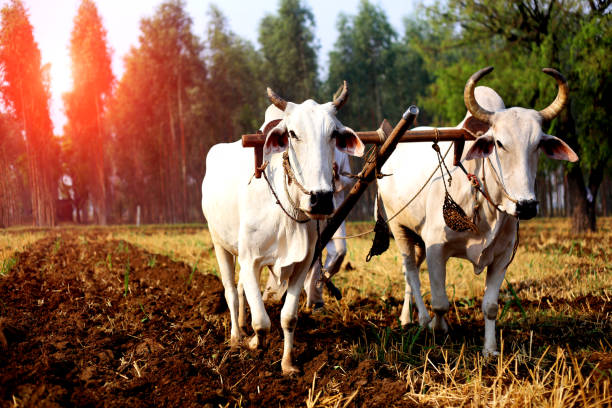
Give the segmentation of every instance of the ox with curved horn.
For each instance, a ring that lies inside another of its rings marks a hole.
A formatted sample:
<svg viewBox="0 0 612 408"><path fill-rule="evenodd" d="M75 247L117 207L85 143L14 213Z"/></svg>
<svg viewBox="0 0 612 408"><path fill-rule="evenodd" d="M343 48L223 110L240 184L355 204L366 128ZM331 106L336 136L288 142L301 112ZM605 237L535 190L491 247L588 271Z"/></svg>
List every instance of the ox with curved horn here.
<svg viewBox="0 0 612 408"><path fill-rule="evenodd" d="M419 323L439 332L450 329L444 317L451 306L446 291L446 265L450 256L470 260L477 275L486 270L486 286L482 302L484 321L484 336L483 355L488 356L497 354L496 321L499 309L499 291L512 258L517 237L518 219L528 219L537 215L538 205L535 192L535 182L540 151L553 159L575 161L579 159L576 153L562 140L543 131L541 122L555 118L568 102L567 83L561 74L551 69L544 69L545 73L555 78L558 84L558 94L554 102L541 111L520 107L506 107L501 97L490 87L476 85L481 78L492 71L490 66L477 72L469 78L464 89L464 99L468 112L457 128L463 128L475 135L482 134L473 141L465 141L467 152L459 157L461 165L480 186L485 186L491 203L481 194L474 195L472 184L464 180L445 187L443 177L432 178L423 186L423 181L435 170L437 163L429 143L401 144L381 169L382 173L392 175L378 180L380 196L387 214L399 214L388 223L403 258L403 271L406 281L405 299L400 318L402 326L412 321L411 305L413 296L417 307ZM438 210L447 191L477 225L475 230L460 232L452 230L446 225L442 212ZM431 305L435 315L431 318L422 298L419 268L426 259L431 287ZM416 197L410 203L406 208L406 197ZM445 150L447 145L440 143L440 149Z"/></svg>
<svg viewBox="0 0 612 408"><path fill-rule="evenodd" d="M482 107L476 100L474 93L476 85L481 78L493 71L494 67L490 66L480 70L471 76L467 82L464 89L464 101L467 108L474 117L486 123L491 124L492 112ZM557 82L559 90L555 99L548 107L538 112L544 121L549 121L555 118L563 109L567 103L569 91L567 81L563 75L555 69L545 67L542 71L548 75L552 76Z"/></svg>
<svg viewBox="0 0 612 408"><path fill-rule="evenodd" d="M332 105L338 110L345 104L348 99L349 93L347 82L348 81L344 80L342 85L334 95ZM282 111L286 111L285 110L287 106L287 101L274 92L271 88L267 87L267 95L272 104Z"/></svg>
<svg viewBox="0 0 612 408"><path fill-rule="evenodd" d="M300 293L313 256L318 235L316 222L301 222L326 218L333 212L333 164L335 149L358 157L363 154L364 146L353 130L343 125L336 117L336 109L344 103L347 93L345 84L343 93L333 102L320 104L310 99L300 103L286 101L268 88L267 93L272 105L266 109L264 124L260 130L265 131L265 140L260 148L261 156L266 158L266 165L257 168L266 180L253 179L253 165L250 151L242 147L241 142L217 144L210 149L206 161L206 172L202 185L202 210L207 220L224 287L231 320L230 343L235 346L240 345L247 324L245 295L251 312L251 325L255 334L245 343L250 349L265 348L271 325L262 297L259 282L262 268L269 267L272 278L279 284L283 281L287 282L288 289L280 315L280 323L283 330L284 343L281 367L284 374L293 374L300 371L292 362L292 354ZM240 264L238 288L235 279L236 261Z"/></svg>

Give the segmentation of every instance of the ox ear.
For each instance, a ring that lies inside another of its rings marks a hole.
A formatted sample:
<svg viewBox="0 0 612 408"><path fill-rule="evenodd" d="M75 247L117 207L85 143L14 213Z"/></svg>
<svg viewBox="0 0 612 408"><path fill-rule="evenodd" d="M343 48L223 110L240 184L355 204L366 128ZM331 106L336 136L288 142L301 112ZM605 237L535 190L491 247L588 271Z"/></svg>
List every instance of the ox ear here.
<svg viewBox="0 0 612 408"><path fill-rule="evenodd" d="M468 130L474 134L479 136L484 134L490 129L490 125L485 122L478 119L473 116L469 116L464 120L463 128Z"/></svg>
<svg viewBox="0 0 612 408"><path fill-rule="evenodd" d="M341 151L350 155L361 157L364 153L365 147L363 143L357 135L352 129L344 126L333 132L336 142L336 148Z"/></svg>
<svg viewBox="0 0 612 408"><path fill-rule="evenodd" d="M566 160L571 162L575 162L579 160L578 155L564 142L560 139L554 136L543 134L541 140L539 144L539 149L545 153L549 157L553 159L560 160Z"/></svg>
<svg viewBox="0 0 612 408"><path fill-rule="evenodd" d="M263 151L264 155L268 155L285 151L288 147L288 136L287 129L283 122L281 122L276 126L272 129L268 133L265 141Z"/></svg>
<svg viewBox="0 0 612 408"><path fill-rule="evenodd" d="M490 155L494 148L494 141L493 136L487 135L478 137L470 148L466 155L465 160L470 160L478 158L484 158Z"/></svg>

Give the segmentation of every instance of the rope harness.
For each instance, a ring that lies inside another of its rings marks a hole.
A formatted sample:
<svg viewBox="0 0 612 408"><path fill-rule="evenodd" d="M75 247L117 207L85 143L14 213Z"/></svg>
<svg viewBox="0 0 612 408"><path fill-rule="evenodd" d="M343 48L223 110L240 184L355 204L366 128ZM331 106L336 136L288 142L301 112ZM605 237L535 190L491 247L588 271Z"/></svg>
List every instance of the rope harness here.
<svg viewBox="0 0 612 408"><path fill-rule="evenodd" d="M294 183L303 194L308 195L312 195L313 193L305 189L301 183L297 179L289 161L288 151L283 151L284 188L286 195L295 215L290 214L288 210L283 205L269 180L265 171L270 161L265 161L257 170L261 171L268 186L276 201L276 203L289 218L298 223L306 223L312 219L306 215L305 218L300 218L300 212L303 216L306 211L300 208L298 204L294 202L288 189L288 185Z"/></svg>
<svg viewBox="0 0 612 408"><path fill-rule="evenodd" d="M434 176L438 170L438 166L436 166L428 178L420 188L411 199L407 202L392 216L386 220L382 220L386 225L395 218L409 206L420 194L426 187ZM348 236L335 236L331 239L350 239L359 237L375 232L376 228L374 228L365 232ZM442 158L446 158L452 147L451 145Z"/></svg>
<svg viewBox="0 0 612 408"><path fill-rule="evenodd" d="M442 156L438 143L439 131L435 129L436 136L432 148L436 153L438 164L425 182L410 200L405 204L392 216L386 220L378 219L374 228L365 232L343 237L335 236L331 239L348 239L355 238L375 232L373 244L366 258L367 263L373 255L379 255L385 251L388 246L380 235L388 234L388 224L411 204L427 186L438 170L440 171L445 193L445 199L443 205L443 215L446 225L453 230L460 232L469 230L477 233L475 221L481 204L477 202L477 193L480 192L483 196L498 212L503 213L498 204L493 201L486 188L485 169L484 162L482 169L482 184L476 175L467 171L461 162L457 166L465 173L468 180L474 189L474 220L470 220L460 206L453 200L448 191L444 177L443 167L448 177L449 187L452 182L452 176L445 162L446 157L450 151L452 144ZM487 162L492 171L496 183L506 198L515 203L519 202L510 196L495 168L492 164L488 156ZM519 221L517 217L517 225L515 241L511 258L506 267L507 268L514 259L519 243ZM472 133L467 129L467 133ZM472 134L475 138L478 136Z"/></svg>
<svg viewBox="0 0 612 408"><path fill-rule="evenodd" d="M448 177L448 186L452 184L452 176L445 162L447 156L452 146L442 155L438 144L439 132L435 127L436 136L431 148L436 152L438 164L414 196L393 215L386 220L379 214L375 227L365 232L348 236L335 236L330 239L350 239L360 237L375 232L374 243L365 260L369 262L373 255L379 255L387 249L389 240L382 239L379 235L388 234L388 224L409 206L422 192L430 182L439 169L445 192L445 197L443 205L443 215L446 225L453 230L459 232L468 231L477 232L477 227L475 223L480 205L477 201L477 193L480 192L483 196L498 212L503 213L498 204L493 201L487 191L486 184L484 162L482 168L482 183L475 174L469 173L461 162L457 165L465 174L474 190L474 220L470 220L460 206L453 200L448 191L444 175L444 169ZM301 224L309 222L311 218L305 215L305 212L292 198L288 188L293 182L302 194L310 196L315 193L307 190L297 179L289 160L288 150L283 152L284 188L288 200L295 214L294 216L284 207L268 178L265 170L270 161L265 161L259 169L262 173L266 182L278 205L287 216L294 221ZM507 199L516 204L518 201L510 196L504 184L488 156L486 160L493 173L495 182ZM514 259L519 243L519 221L517 217L516 234L512 255L506 267L507 268ZM377 150L374 146L368 153L366 163L376 162ZM340 173L346 177L363 179L363 171L357 174ZM317 219L317 235L320 241L320 223ZM378 179L389 175L377 172L376 177ZM319 266L323 272L321 255L318 259ZM300 212L306 218L300 218ZM321 247L318 253L322 253ZM379 246L375 245L378 240ZM324 280L329 281L330 277ZM471 133L467 128L467 133Z"/></svg>

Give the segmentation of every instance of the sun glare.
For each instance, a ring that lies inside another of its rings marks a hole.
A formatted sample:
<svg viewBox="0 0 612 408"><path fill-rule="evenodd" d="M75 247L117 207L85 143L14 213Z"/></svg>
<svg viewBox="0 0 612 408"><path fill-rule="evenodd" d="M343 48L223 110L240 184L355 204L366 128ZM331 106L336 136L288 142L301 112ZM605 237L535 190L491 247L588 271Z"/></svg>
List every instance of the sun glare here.
<svg viewBox="0 0 612 408"><path fill-rule="evenodd" d="M63 109L62 95L72 89L72 76L70 64L70 60L61 54L60 50L58 50L51 55L47 56L51 65L50 72L50 89L53 96L51 100L51 111L54 121L55 133L62 133L63 126L66 120ZM64 53L69 53L66 49Z"/></svg>

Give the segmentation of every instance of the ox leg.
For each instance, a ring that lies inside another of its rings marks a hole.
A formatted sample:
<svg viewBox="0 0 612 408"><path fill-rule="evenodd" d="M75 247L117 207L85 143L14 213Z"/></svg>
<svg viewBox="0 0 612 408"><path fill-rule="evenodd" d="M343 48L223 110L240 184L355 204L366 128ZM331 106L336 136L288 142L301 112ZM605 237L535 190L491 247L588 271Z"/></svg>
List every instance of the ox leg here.
<svg viewBox="0 0 612 408"><path fill-rule="evenodd" d="M317 261L309 271L305 280L304 287L307 297L306 304L308 308L313 308L316 304L321 306L324 304L323 293L323 286L320 281L321 275L321 267Z"/></svg>
<svg viewBox="0 0 612 408"><path fill-rule="evenodd" d="M239 299L234 280L235 263L234 256L219 245L213 242L217 260L219 265L222 282L225 290L225 298L230 312L231 324L231 332L230 345L233 347L238 346L241 338L241 334L239 329L238 318Z"/></svg>
<svg viewBox="0 0 612 408"><path fill-rule="evenodd" d="M297 314L299 302L299 296L308 271L308 265L301 265L300 269L302 269L300 273L294 273L289 282L285 302L281 311L281 324L284 336L284 346L281 364L282 370L284 375L291 375L299 372L299 369L293 364L292 353L294 341L294 334L297 323Z"/></svg>
<svg viewBox="0 0 612 408"><path fill-rule="evenodd" d="M483 295L482 309L485 321L485 335L483 351L483 356L488 357L498 355L496 339L496 320L499 308L498 304L499 292L504 279L506 270L505 266L507 262L506 256L496 259L487 269L485 294Z"/></svg>
<svg viewBox="0 0 612 408"><path fill-rule="evenodd" d="M250 307L252 318L252 326L255 333L249 342L248 346L252 349L260 349L265 346L266 338L270 330L270 320L265 309L259 285L259 273L262 267L246 264L241 262L241 279L248 303Z"/></svg>
<svg viewBox="0 0 612 408"><path fill-rule="evenodd" d="M238 286L239 307L238 318L241 334L245 337L247 330L246 307L244 285L241 279L239 279ZM258 283L260 280L260 273L256 277ZM265 302L265 296L264 298Z"/></svg>
<svg viewBox="0 0 612 408"><path fill-rule="evenodd" d="M238 317L239 329L242 336L245 336L247 332L246 309L245 295L244 290L244 286L241 280L239 280L237 289L238 293L238 304L239 302Z"/></svg>
<svg viewBox="0 0 612 408"><path fill-rule="evenodd" d="M432 302L432 308L435 313L433 319L429 325L430 329L444 333L448 332L448 325L444 317L450 308L450 304L446 292L446 264L447 258L442 249L440 243L427 248L426 257L429 271L431 290Z"/></svg>
<svg viewBox="0 0 612 408"><path fill-rule="evenodd" d="M411 248L410 254L402 254L403 260L402 270L406 281L404 301L400 318L400 324L405 325L412 322L411 305L411 300L413 299L418 311L419 325L426 326L431 320L423 299L421 292L421 284L419 274L420 266L424 259L424 252L420 246L416 245Z"/></svg>
<svg viewBox="0 0 612 408"><path fill-rule="evenodd" d="M425 258L425 252L423 244L415 233L408 229L396 223L391 223L390 227L395 238L396 243L403 259L402 270L405 280L405 288L404 301L400 317L400 324L403 326L412 322L411 306L416 303L419 317L419 325L426 326L431 320L421 294L421 284L419 274L420 266Z"/></svg>

